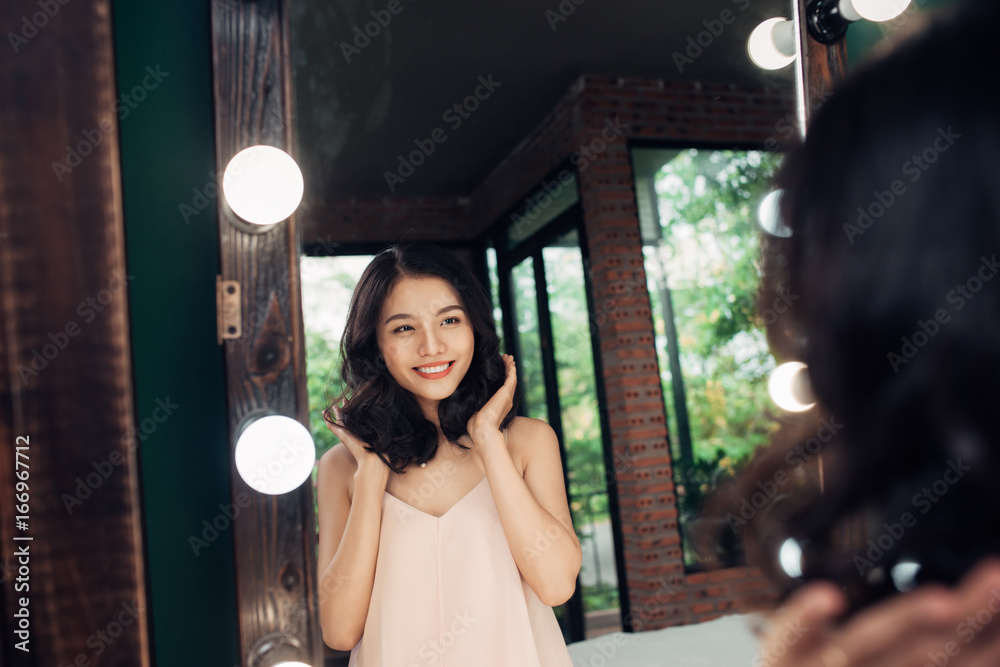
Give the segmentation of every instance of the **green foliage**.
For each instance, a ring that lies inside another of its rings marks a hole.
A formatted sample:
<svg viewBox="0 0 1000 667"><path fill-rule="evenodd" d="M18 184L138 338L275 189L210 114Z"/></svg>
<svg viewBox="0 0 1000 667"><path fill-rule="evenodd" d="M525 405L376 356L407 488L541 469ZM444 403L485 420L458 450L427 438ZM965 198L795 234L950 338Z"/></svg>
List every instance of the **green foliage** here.
<svg viewBox="0 0 1000 667"><path fill-rule="evenodd" d="M767 393L767 377L774 366L754 304L760 276L756 209L771 182L781 156L758 152L688 150L663 167L657 179L663 235L659 251L666 265L679 347L693 457L691 466L683 465L670 372L663 373L663 393L668 399L677 491L682 524L696 520L708 492L743 465L758 447L767 444L776 424ZM664 337L659 349L662 370L669 369ZM686 564L694 565L698 558L685 548Z"/></svg>
<svg viewBox="0 0 1000 667"><path fill-rule="evenodd" d="M311 432L316 445L317 459L336 444L337 439L327 428L321 414L329 405L328 401L336 397L341 391L339 351L318 333L308 330L306 332L307 383Z"/></svg>

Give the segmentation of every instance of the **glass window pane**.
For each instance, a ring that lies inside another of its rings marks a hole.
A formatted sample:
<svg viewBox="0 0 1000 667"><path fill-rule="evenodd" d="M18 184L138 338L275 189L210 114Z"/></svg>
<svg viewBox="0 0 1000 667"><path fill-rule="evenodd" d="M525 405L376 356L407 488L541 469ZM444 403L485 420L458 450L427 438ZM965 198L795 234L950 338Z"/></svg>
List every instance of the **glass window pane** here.
<svg viewBox="0 0 1000 667"><path fill-rule="evenodd" d="M619 608L619 604L613 535L609 510L602 438L582 258L577 231L573 230L543 250L548 300L550 312L559 391L564 443L567 454L567 469L570 482L571 509L583 550L583 560L580 577L585 613ZM589 630L594 614L588 613L587 624Z"/></svg>
<svg viewBox="0 0 1000 667"><path fill-rule="evenodd" d="M306 340L306 364L310 427L317 449L317 459L337 442L326 426L320 414L327 406L327 397L335 397L342 391L339 344L346 324L351 297L363 271L374 257L370 255L363 256L302 257L300 263L301 268L303 317Z"/></svg>
<svg viewBox="0 0 1000 667"><path fill-rule="evenodd" d="M768 373L775 367L754 304L759 281L759 240L756 213L759 202L768 189L781 155L755 151L707 151L694 149L635 157L637 197L648 202L641 209L645 262L668 419L686 567L695 568L717 558L724 564L742 562L738 538L726 537L715 555L698 555L691 550L689 537L701 519L699 514L706 495L747 461L755 449L767 443L776 422L766 388ZM671 366L680 367L680 378L671 373ZM677 347L672 359L671 342Z"/></svg>
<svg viewBox="0 0 1000 667"><path fill-rule="evenodd" d="M336 439L326 426L320 413L328 407L327 401L339 395L342 390L340 355L339 347L346 323L351 297L364 270L374 257L372 255L323 257L301 256L300 261L302 303L306 348L306 363L309 427L316 447L317 461L312 473L314 512L316 508L316 479L319 458L336 444Z"/></svg>
<svg viewBox="0 0 1000 667"><path fill-rule="evenodd" d="M519 348L519 357L516 361L521 373L519 379L522 384L524 411L527 416L548 422L548 414L542 363L539 324L533 259L529 256L512 269L512 293Z"/></svg>

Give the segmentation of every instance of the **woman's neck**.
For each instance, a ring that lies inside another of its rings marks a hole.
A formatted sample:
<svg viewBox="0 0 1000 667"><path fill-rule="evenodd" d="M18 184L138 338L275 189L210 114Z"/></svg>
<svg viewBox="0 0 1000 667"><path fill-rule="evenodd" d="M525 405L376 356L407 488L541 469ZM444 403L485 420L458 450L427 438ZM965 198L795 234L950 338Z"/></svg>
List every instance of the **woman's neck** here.
<svg viewBox="0 0 1000 667"><path fill-rule="evenodd" d="M432 422L438 429L439 435L441 432L438 411L440 401L421 399L418 398L417 400L422 412L426 419Z"/></svg>

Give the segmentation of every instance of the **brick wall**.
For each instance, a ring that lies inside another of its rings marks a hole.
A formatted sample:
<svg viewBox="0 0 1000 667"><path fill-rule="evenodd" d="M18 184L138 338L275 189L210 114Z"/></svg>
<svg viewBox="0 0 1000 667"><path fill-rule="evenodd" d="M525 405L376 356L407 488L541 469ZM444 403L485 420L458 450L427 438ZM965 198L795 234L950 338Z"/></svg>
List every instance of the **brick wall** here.
<svg viewBox="0 0 1000 667"><path fill-rule="evenodd" d="M766 600L776 597L758 570L744 567L689 575L684 572L670 454L646 282L630 158L626 141L604 141L609 119L625 126L626 138L719 143L725 145L781 139L780 127L791 118L793 98L783 91L738 89L730 86L691 86L658 81L589 78L578 101L580 130L574 143L589 146L596 157L579 172L587 242L590 250L595 304L611 312L599 332L614 460L628 461L627 469L616 472L623 536L623 549L631 614L625 619L635 631L703 621L747 608L750 595Z"/></svg>
<svg viewBox="0 0 1000 667"><path fill-rule="evenodd" d="M583 77L467 199L323 203L325 225L308 224L303 235L369 241L397 240L411 227L407 238L458 241L477 239L567 159L576 166L581 187L586 243L590 252L594 303L600 312L598 334L614 461L626 462L613 475L619 498L630 611L625 623L637 631L698 622L747 608L750 596L764 602L776 597L759 571L745 567L685 575L664 405L661 392L628 145L629 140L667 140L682 148L685 142L724 146L756 144L772 149L792 136L794 95L792 90L694 84L630 78Z"/></svg>

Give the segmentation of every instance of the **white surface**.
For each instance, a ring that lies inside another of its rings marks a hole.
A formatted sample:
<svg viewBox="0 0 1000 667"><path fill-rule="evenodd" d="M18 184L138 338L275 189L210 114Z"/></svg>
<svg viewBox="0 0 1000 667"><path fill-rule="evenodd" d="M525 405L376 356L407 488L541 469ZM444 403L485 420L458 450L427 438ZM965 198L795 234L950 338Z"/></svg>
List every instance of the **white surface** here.
<svg viewBox="0 0 1000 667"><path fill-rule="evenodd" d="M236 467L240 475L249 486L259 492L272 495L285 494L297 488L310 477L316 458L315 444L309 431L295 419L281 415L269 415L255 420L246 427L239 436L234 453Z"/></svg>
<svg viewBox="0 0 1000 667"><path fill-rule="evenodd" d="M231 159L224 172L223 183L224 197L235 214L247 222L260 225L276 224L289 217L300 204L304 190L304 183L301 171L293 158L277 147L265 145L257 145L242 150Z"/></svg>
<svg viewBox="0 0 1000 667"><path fill-rule="evenodd" d="M696 625L681 626L637 633L614 633L569 645L569 651L575 667L751 667L759 651L758 641L750 629L749 620L760 618L753 614L734 614Z"/></svg>

